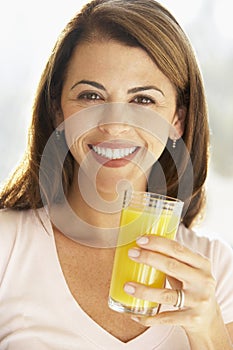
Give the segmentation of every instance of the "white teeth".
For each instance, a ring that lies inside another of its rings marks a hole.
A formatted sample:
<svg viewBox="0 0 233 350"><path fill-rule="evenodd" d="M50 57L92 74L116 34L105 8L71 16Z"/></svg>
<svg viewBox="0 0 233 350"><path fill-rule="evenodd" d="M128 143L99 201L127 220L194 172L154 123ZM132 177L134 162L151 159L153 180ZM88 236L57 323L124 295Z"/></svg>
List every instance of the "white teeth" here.
<svg viewBox="0 0 233 350"><path fill-rule="evenodd" d="M126 148L116 149L107 148L96 146L92 146L92 150L93 149L95 153L109 159L118 159L123 158L131 154L135 151L137 147Z"/></svg>
<svg viewBox="0 0 233 350"><path fill-rule="evenodd" d="M108 149L104 150L105 152L104 156L107 158L113 158L113 153L111 149L107 148Z"/></svg>

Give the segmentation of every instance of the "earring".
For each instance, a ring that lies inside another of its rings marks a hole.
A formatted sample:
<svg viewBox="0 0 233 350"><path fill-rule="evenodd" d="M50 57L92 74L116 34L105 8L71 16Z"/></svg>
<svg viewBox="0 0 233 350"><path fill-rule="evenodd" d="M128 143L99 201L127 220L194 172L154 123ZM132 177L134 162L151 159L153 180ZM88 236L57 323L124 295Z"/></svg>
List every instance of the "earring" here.
<svg viewBox="0 0 233 350"><path fill-rule="evenodd" d="M60 141L61 137L61 134L62 132L58 130L57 131L56 129L55 134L57 141Z"/></svg>
<svg viewBox="0 0 233 350"><path fill-rule="evenodd" d="M175 149L176 148L176 144L177 140L178 139L174 138L172 144L172 148Z"/></svg>

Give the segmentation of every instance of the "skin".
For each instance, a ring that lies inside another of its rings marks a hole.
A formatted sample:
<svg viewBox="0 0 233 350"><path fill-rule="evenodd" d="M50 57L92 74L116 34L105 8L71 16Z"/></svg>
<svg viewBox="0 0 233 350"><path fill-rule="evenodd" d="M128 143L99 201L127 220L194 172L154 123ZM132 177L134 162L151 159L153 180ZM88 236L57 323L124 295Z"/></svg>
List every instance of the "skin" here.
<svg viewBox="0 0 233 350"><path fill-rule="evenodd" d="M184 112L176 109L176 91L168 79L158 68L142 48L132 48L113 41L80 44L76 49L68 67L61 98L61 110L57 117L57 121L66 120L73 114L89 107L107 103L120 102L142 106L160 114L165 120L173 125L176 132L176 138L182 137ZM153 289L130 282L125 285L125 291L138 297L164 304L174 305L177 300L176 288L183 288L185 295L185 308L181 310L174 310L151 317L133 319L138 323L144 326L150 326L156 324L172 324L182 326L188 335L192 349L232 349L229 334L233 336L233 324L224 325L219 308L215 298L215 281L211 273L211 268L209 260L202 256L175 242L159 237L150 237L142 242L137 241L137 246L129 251L129 257L135 261L145 263L165 272L169 277L173 290ZM145 132L123 123L115 124L100 125L81 136L72 147L71 151L76 161L75 168L76 177L80 166L90 151L88 144L118 140L129 140L142 146L157 157L162 153L164 146ZM134 162L130 162L125 166L116 168L101 166L96 179L96 188L102 197L111 201L116 197L116 185L120 179L126 179L134 189L144 191L146 187L146 175ZM97 227L115 226L119 221L119 215L112 215L99 212L97 208L91 208L82 198L79 187L78 182L74 181L68 196L69 202L72 208L79 216ZM139 91L134 88L152 86L157 87ZM93 157L89 162L95 162ZM203 289L203 284L209 287Z"/></svg>
<svg viewBox="0 0 233 350"><path fill-rule="evenodd" d="M98 106L105 103L123 102L137 106L144 106L152 111L159 113L163 118L176 127L177 133L176 138L180 137L182 132L176 109L176 98L175 89L169 81L161 72L145 52L139 48L130 48L115 42L105 42L101 43L85 43L78 46L70 63L61 96L62 117L66 120L73 114L89 107ZM126 124L105 124L81 136L70 150L79 165L89 153L88 143L103 142L114 140L129 140L150 152L157 159L165 147L148 133ZM146 183L145 175L147 168L143 173L136 164L132 162L123 167L119 167L116 171L103 166L100 170L96 185L99 193L105 198L113 199L117 182L122 179L127 179L135 189L146 189ZM137 87L147 87L149 86L157 87L142 91L134 92ZM86 82L93 82L102 88L96 87ZM82 67L79 71L78 67Z"/></svg>
<svg viewBox="0 0 233 350"><path fill-rule="evenodd" d="M220 309L215 297L215 292L216 282L211 273L211 265L209 260L203 256L195 253L175 241L170 241L162 237L145 236L142 240L138 240L138 246L129 251L129 257L133 260L138 262L147 264L165 272L169 278L173 288L177 289L182 288L185 294L185 307L181 310L161 313L153 317L141 318L134 318L135 321L147 326L151 326L157 324L170 324L183 326L189 338L192 349L232 349L232 323L225 327L221 314ZM154 289L133 283L128 283L124 286L126 292L139 298L155 301L163 304L174 305L177 300L177 292L164 289L162 290Z"/></svg>

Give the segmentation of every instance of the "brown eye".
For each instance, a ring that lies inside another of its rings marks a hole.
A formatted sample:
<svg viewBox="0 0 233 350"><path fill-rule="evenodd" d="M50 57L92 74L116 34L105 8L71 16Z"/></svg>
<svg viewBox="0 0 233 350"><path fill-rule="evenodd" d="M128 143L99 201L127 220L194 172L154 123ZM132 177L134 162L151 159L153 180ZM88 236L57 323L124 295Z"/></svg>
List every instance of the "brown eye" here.
<svg viewBox="0 0 233 350"><path fill-rule="evenodd" d="M102 98L96 93L90 92L86 92L88 93L84 93L78 96L79 99L86 100L94 101L97 100L101 100Z"/></svg>
<svg viewBox="0 0 233 350"><path fill-rule="evenodd" d="M155 102L154 100L148 97L144 96L138 96L134 98L133 102L137 103L138 104L146 105L150 104L154 104Z"/></svg>

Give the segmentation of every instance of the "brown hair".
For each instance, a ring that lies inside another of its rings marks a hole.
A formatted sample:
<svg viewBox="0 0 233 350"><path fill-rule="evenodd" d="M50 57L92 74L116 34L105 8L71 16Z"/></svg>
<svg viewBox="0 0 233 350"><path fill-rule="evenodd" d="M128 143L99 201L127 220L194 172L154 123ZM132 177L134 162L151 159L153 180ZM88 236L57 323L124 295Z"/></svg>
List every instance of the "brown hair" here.
<svg viewBox="0 0 233 350"><path fill-rule="evenodd" d="M166 189L169 196L177 197L180 185L184 187L192 180L193 184L192 193L183 191L180 195L181 199L185 201L183 223L188 227L200 212L204 202L204 194L203 185L205 181L207 170L209 134L206 102L201 74L194 54L188 39L173 16L163 7L154 0L94 0L85 6L67 25L57 42L41 78L34 104L32 122L29 134L28 149L24 160L15 173L7 183L0 196L0 208L26 209L31 208L41 208L45 203L48 196L53 203L59 202L62 189L57 178L60 174L58 170L61 162L60 149L65 143L64 137L58 142L54 141L52 148L53 157L49 157L46 167L48 172L44 176L47 182L45 188L41 190L39 184L39 173L41 157L48 140L55 129L55 115L60 106L60 98L67 67L75 48L79 42L103 38L116 40L127 45L142 47L152 58L160 69L169 79L177 91L177 108L184 106L187 110L184 132L181 143L178 139L175 162L170 139L160 158L155 164L152 170L149 183L149 188L156 192L162 191L158 182L154 183L153 178L159 178L159 167L166 176ZM64 193L67 194L73 178L73 167L74 161L72 155L68 152L63 165L62 178ZM182 141L186 146L191 160L193 171L193 179L190 178L190 167L182 145Z"/></svg>

